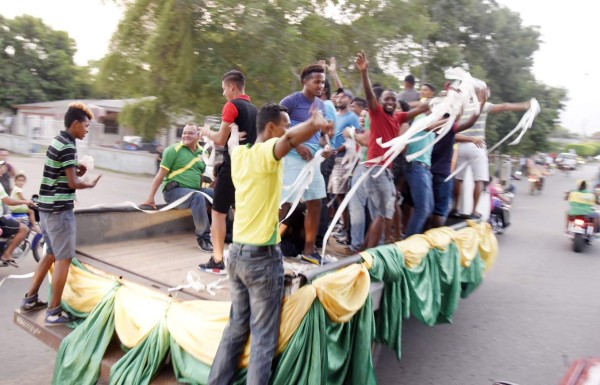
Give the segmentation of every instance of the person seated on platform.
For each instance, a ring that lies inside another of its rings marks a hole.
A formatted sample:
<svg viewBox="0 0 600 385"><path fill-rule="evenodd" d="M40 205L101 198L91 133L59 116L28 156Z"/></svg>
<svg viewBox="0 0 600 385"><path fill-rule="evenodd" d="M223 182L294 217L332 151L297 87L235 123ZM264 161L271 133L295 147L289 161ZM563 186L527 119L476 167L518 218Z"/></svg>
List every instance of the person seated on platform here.
<svg viewBox="0 0 600 385"><path fill-rule="evenodd" d="M144 205L150 206L156 209L155 200L155 195L158 189L162 184L163 198L167 204L174 202L187 195L191 194L187 199L179 204L176 208L181 209L191 208L197 243L199 248L207 252L213 251L209 227L209 220L204 196L198 192L201 188L201 178L206 166L201 157L203 150L199 143L199 129L195 124L189 123L183 129L181 142L171 145L164 150L160 167L152 183L149 195Z"/></svg>

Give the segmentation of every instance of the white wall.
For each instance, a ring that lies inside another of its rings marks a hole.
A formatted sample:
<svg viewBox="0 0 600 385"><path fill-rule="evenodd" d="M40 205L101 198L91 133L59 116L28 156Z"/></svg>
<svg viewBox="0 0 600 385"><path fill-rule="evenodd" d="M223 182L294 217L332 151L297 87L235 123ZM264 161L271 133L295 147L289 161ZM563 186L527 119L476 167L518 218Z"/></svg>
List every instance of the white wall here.
<svg viewBox="0 0 600 385"><path fill-rule="evenodd" d="M92 146L78 146L78 155L80 158L86 155L91 155L95 162L95 167L119 172L139 174L149 174L154 175L156 171L155 155L144 151L128 151ZM30 155L32 146L32 142L27 137L5 134L0 134L0 147L5 148L12 152L20 154Z"/></svg>

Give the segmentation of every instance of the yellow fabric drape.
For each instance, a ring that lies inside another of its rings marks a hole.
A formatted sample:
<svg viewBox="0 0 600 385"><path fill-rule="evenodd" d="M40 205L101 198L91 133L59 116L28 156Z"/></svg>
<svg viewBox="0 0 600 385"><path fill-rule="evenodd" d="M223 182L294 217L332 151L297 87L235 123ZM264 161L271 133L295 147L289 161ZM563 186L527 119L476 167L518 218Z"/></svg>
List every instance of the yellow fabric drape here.
<svg viewBox="0 0 600 385"><path fill-rule="evenodd" d="M439 249L445 250L451 242L455 239L456 235L456 231L448 227L441 227L439 228L435 228L427 231L425 234L429 242L431 247Z"/></svg>
<svg viewBox="0 0 600 385"><path fill-rule="evenodd" d="M477 229L479 238L479 249L480 255L482 259L485 263L485 271L489 270L493 265L499 252L499 248L497 239L494 234L489 223L479 223L471 221L467 221L468 225L473 228Z"/></svg>
<svg viewBox="0 0 600 385"><path fill-rule="evenodd" d="M115 285L116 279L102 277L73 265L70 265L69 272L62 296L62 300L67 302L74 310L84 313L89 313ZM50 275L53 275L53 266L50 270Z"/></svg>
<svg viewBox="0 0 600 385"><path fill-rule="evenodd" d="M170 298L164 294L158 293L134 284L129 283L122 286L117 290L115 298L115 330L122 344L129 348L137 346L164 317L170 302Z"/></svg>
<svg viewBox="0 0 600 385"><path fill-rule="evenodd" d="M231 303L215 301L172 301L169 296L130 282L122 282L115 295L115 329L122 344L129 348L136 347L166 315L168 329L175 341L187 352L202 362L210 365L214 358L224 329L228 321ZM317 296L330 318L336 322L347 322L364 304L369 293L370 279L367 269L363 265L357 264L336 271L319 278L284 299L282 306L282 315L277 353L284 350ZM105 274L101 276L74 266L71 266L63 300L78 310L88 312L113 288L118 279ZM247 366L250 354L248 341L240 365Z"/></svg>
<svg viewBox="0 0 600 385"><path fill-rule="evenodd" d="M402 251L404 258L406 267L411 268L417 267L421 263L422 259L426 256L430 248L430 244L427 236L423 234L418 234L411 236L404 240L394 243Z"/></svg>
<svg viewBox="0 0 600 385"><path fill-rule="evenodd" d="M177 302L173 302L168 310L167 319L167 327L172 336L179 346L195 358L211 366L214 358L225 327L228 321L231 303L227 301L220 301L192 300L194 301Z"/></svg>
<svg viewBox="0 0 600 385"><path fill-rule="evenodd" d="M331 320L338 323L344 323L350 320L354 315L364 304L369 293L370 283L370 277L367 269L363 266L358 264L354 264L326 275L317 279L312 282L312 286L316 289L318 297L326 312Z"/></svg>
<svg viewBox="0 0 600 385"><path fill-rule="evenodd" d="M474 258L477 256L479 245L479 234L477 229L471 227L467 227L457 231L455 241L458 247L459 252L461 259L461 265L464 267L469 267Z"/></svg>

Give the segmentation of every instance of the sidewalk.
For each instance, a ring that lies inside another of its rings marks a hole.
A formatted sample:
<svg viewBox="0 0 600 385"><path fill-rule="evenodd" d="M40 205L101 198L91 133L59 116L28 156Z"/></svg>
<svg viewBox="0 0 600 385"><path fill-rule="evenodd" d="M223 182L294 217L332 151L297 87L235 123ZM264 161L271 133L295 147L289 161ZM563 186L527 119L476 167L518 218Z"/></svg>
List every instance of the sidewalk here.
<svg viewBox="0 0 600 385"><path fill-rule="evenodd" d="M76 208L86 208L100 204L112 204L129 201L139 204L143 203L147 199L152 181L154 177L127 174L95 169L88 172L89 176L83 176L88 178L99 174L103 175L94 189L77 190L77 195ZM43 168L45 157L28 157L15 154L10 154L8 161L17 171L24 171L27 177L27 182L24 188L24 194L26 198L30 198L34 194L38 193L40 184L42 179ZM165 203L159 190L155 197L157 203Z"/></svg>

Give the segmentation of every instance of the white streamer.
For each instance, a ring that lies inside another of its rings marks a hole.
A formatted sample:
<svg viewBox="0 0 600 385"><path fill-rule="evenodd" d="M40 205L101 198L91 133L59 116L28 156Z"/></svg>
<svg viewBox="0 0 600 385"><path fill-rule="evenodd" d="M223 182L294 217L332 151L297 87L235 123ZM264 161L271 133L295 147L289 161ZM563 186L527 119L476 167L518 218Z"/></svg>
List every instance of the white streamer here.
<svg viewBox="0 0 600 385"><path fill-rule="evenodd" d="M231 155L234 149L238 146L239 146L239 127L234 123L233 122L230 126L231 132L230 131L230 136L227 142L228 150L229 155Z"/></svg>
<svg viewBox="0 0 600 385"><path fill-rule="evenodd" d="M530 108L526 111L521 119L515 128L511 131L502 139L498 142L491 148L488 151L488 153L492 151L498 147L503 143L511 136L519 130L522 130L521 134L512 142L508 145L515 145L519 143L524 134L532 125L535 118L540 112L540 108L539 104L535 98L532 98L530 102Z"/></svg>
<svg viewBox="0 0 600 385"><path fill-rule="evenodd" d="M326 249L328 240L332 232L335 225L341 217L341 215L360 186L366 179L370 174L374 166L366 169L359 179L356 181L350 190L340 204L324 236L323 241L322 256L326 255Z"/></svg>
<svg viewBox="0 0 600 385"><path fill-rule="evenodd" d="M492 147L486 151L487 155L497 148L515 133L520 130L522 131L516 139L509 143L509 145L517 145L527 131L532 125L536 116L538 115L541 110L539 104L535 98L532 98L530 102L530 108L526 111L521 119L514 129L512 130ZM453 178L467 166L468 162L465 162L455 169L455 171L444 180L446 182ZM473 160L477 161L484 156L482 154Z"/></svg>
<svg viewBox="0 0 600 385"><path fill-rule="evenodd" d="M201 194L212 204L213 200L209 195L201 191L192 191L184 196L169 204L157 210L149 210L141 209L136 203L129 201L125 201L120 203L114 204L100 204L92 206L91 208L101 208L124 207L133 207L133 208L148 214L154 214L170 210L176 207L180 204L184 202L188 199L194 194Z"/></svg>
<svg viewBox="0 0 600 385"><path fill-rule="evenodd" d="M280 207L292 197L292 204L285 217L280 223L286 220L293 212L299 203L305 190L308 189L314 178L314 171L325 159L322 155L325 150L330 150L330 146L326 146L325 149L319 149L311 160L305 165L292 185L283 187L284 190L290 190L290 193L280 201Z"/></svg>
<svg viewBox="0 0 600 385"><path fill-rule="evenodd" d="M177 291L190 288L198 292L203 291L209 292L208 293L213 296L216 295L216 290L222 289L225 287L220 284L227 280L227 277L221 278L215 281L213 281L207 284L201 281L200 276L196 272L192 271L188 271L186 277L186 284L179 285L175 287L168 288L168 292Z"/></svg>
<svg viewBox="0 0 600 385"><path fill-rule="evenodd" d="M6 280L11 279L25 279L30 278L34 276L34 273L32 272L29 273L20 275L9 275L0 280L0 287Z"/></svg>

